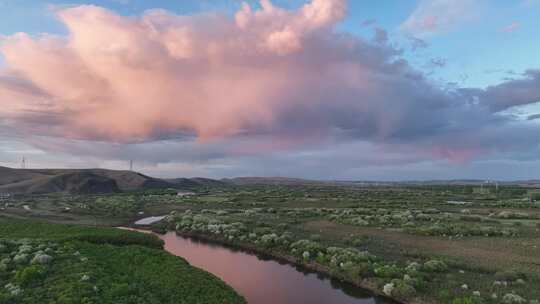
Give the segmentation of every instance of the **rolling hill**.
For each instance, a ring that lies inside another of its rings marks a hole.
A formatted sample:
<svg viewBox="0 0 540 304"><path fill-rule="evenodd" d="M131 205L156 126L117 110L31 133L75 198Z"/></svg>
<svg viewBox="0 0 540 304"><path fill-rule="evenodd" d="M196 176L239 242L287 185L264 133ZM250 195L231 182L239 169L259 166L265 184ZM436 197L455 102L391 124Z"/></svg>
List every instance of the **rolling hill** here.
<svg viewBox="0 0 540 304"><path fill-rule="evenodd" d="M197 187L206 186L220 185L225 183L216 180L201 178L181 178L168 180L150 177L136 172L101 169L15 169L4 167L0 167L0 193L27 194L62 193L87 194L92 193L110 193L126 191L134 191L148 189L162 189L166 188L185 189L192 189Z"/></svg>

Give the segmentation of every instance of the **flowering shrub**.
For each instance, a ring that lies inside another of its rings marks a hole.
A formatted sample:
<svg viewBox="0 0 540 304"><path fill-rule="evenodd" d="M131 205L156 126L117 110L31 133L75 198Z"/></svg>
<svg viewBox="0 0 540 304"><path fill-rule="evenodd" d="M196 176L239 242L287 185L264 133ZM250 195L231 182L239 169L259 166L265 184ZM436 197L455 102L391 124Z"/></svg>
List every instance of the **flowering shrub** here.
<svg viewBox="0 0 540 304"><path fill-rule="evenodd" d="M510 293L506 294L505 294L502 300L503 303L506 304L516 304L527 303L527 300L516 294Z"/></svg>
<svg viewBox="0 0 540 304"><path fill-rule="evenodd" d="M402 277L403 273L402 269L395 265L375 265L374 272L377 277L384 278L398 278Z"/></svg>

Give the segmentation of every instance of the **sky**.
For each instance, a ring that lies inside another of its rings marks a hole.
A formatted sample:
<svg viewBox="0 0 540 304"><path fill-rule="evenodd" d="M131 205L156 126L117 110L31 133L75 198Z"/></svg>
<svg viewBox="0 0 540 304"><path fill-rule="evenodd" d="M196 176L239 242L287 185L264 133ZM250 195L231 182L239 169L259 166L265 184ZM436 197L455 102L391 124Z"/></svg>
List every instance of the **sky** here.
<svg viewBox="0 0 540 304"><path fill-rule="evenodd" d="M379 1L305 0L244 1L234 0L162 0L154 1L132 0L69 1L49 0L0 0L0 166L20 167L23 156L29 168L94 168L127 169L132 159L137 171L160 177L200 176L211 177L258 176L284 176L320 179L367 180L412 180L469 178L507 180L540 178L540 42L536 31L540 26L540 0L393 0Z"/></svg>

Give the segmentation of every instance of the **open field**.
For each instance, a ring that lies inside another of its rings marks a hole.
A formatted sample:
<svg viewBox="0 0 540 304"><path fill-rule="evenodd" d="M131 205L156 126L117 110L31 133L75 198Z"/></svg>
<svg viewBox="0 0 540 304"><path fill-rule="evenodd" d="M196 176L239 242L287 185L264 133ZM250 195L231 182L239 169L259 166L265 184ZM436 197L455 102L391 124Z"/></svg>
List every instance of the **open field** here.
<svg viewBox="0 0 540 304"><path fill-rule="evenodd" d="M204 237L237 246L251 248L292 259L299 263L327 272L337 277L405 302L422 303L534 303L540 299L540 243L540 203L535 201L536 190L515 187L485 188L474 186L415 186L369 187L330 185L252 185L198 188L195 195L181 196L170 190L100 195L24 196L10 199L3 213L11 217L36 217L58 222L106 225L126 224L144 216L170 214L164 221L152 226L156 230L172 229L182 234Z"/></svg>

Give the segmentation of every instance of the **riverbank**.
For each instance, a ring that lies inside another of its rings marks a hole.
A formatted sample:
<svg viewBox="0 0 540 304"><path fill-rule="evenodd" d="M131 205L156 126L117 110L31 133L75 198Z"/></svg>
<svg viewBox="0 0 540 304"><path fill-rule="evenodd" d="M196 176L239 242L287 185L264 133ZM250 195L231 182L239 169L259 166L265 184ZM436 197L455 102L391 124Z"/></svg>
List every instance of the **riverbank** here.
<svg viewBox="0 0 540 304"><path fill-rule="evenodd" d="M270 258L277 261L286 263L305 270L317 273L329 278L345 282L359 288L367 291L377 297L381 298L390 303L401 304L431 304L437 302L423 299L417 297L408 299L397 299L389 297L377 288L377 283L369 279L353 280L332 272L329 267L313 262L308 263L300 261L294 256L275 250L261 248L248 243L233 243L220 236L189 232L181 232L172 230L179 236L196 240L217 244L222 246L240 250L249 253L259 255Z"/></svg>

